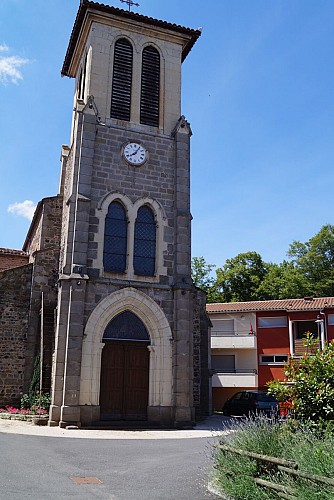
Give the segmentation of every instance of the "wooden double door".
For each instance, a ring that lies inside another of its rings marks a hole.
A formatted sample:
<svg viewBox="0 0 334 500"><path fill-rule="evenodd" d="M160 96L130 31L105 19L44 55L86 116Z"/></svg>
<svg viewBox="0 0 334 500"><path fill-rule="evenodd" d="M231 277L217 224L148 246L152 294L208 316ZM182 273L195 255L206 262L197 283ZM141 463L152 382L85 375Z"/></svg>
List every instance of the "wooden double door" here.
<svg viewBox="0 0 334 500"><path fill-rule="evenodd" d="M110 340L104 339L105 345L102 351L100 388L100 408L101 420L147 420L148 395L149 391L149 359L148 342L138 341L126 341Z"/></svg>

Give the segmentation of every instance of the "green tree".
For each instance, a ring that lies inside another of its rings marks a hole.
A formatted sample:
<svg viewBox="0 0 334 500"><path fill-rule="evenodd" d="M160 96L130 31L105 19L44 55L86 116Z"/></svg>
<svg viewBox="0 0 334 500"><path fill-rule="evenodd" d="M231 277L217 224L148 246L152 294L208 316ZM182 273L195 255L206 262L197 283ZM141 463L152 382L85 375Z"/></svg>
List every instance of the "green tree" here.
<svg viewBox="0 0 334 500"><path fill-rule="evenodd" d="M297 298L306 296L310 294L310 287L307 279L300 270L301 269L296 268L293 262L288 262L286 260L279 264L273 263L266 264L267 270L263 280L260 284L258 290L258 296L262 298L263 300Z"/></svg>
<svg viewBox="0 0 334 500"><path fill-rule="evenodd" d="M295 240L290 246L288 254L294 266L304 277L307 284L308 294L320 297L334 295L334 226L328 224L323 226L319 232L308 241L305 244Z"/></svg>
<svg viewBox="0 0 334 500"><path fill-rule="evenodd" d="M212 271L216 266L213 264L209 264L205 261L204 257L193 257L192 262L191 275L195 286L203 289L207 289L209 287L214 283L214 279L212 275Z"/></svg>
<svg viewBox="0 0 334 500"><path fill-rule="evenodd" d="M222 297L217 288L216 280L212 273L214 268L217 267L213 264L209 264L205 261L204 257L193 257L192 262L192 268L191 273L194 285L200 288L207 293L207 303L222 302Z"/></svg>
<svg viewBox="0 0 334 500"><path fill-rule="evenodd" d="M262 298L259 294L258 289L267 272L267 266L263 261L261 255L253 251L241 253L235 257L227 260L224 266L216 270L217 278L217 284L218 290L222 292L223 299L227 302L236 301L246 301L261 300Z"/></svg>

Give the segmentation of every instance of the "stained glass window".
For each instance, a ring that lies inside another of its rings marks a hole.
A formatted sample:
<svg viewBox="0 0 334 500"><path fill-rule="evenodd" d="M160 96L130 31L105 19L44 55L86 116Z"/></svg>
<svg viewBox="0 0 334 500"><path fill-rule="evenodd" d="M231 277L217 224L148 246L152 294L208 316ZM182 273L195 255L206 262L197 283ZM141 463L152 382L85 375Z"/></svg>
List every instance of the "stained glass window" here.
<svg viewBox="0 0 334 500"><path fill-rule="evenodd" d="M127 340L134 340L149 341L150 339L149 334L144 324L135 314L130 311L124 311L116 316L107 326L102 339Z"/></svg>
<svg viewBox="0 0 334 500"><path fill-rule="evenodd" d="M126 269L127 241L127 219L125 210L121 203L114 201L109 206L105 221L104 247L103 262L105 271L110 272L124 273Z"/></svg>
<svg viewBox="0 0 334 500"><path fill-rule="evenodd" d="M147 276L154 276L155 274L156 238L156 225L154 215L151 209L147 205L139 208L135 224L134 245L134 270L135 274Z"/></svg>

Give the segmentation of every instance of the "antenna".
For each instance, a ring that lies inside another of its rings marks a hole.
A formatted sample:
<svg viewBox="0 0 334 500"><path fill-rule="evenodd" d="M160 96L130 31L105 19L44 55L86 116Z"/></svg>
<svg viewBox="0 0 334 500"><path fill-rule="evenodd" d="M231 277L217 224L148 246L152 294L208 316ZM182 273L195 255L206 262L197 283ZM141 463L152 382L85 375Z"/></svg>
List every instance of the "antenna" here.
<svg viewBox="0 0 334 500"><path fill-rule="evenodd" d="M129 11L129 12L131 11L131 7L134 6L139 6L139 4L134 2L133 0L119 0L123 3L126 3L128 5Z"/></svg>

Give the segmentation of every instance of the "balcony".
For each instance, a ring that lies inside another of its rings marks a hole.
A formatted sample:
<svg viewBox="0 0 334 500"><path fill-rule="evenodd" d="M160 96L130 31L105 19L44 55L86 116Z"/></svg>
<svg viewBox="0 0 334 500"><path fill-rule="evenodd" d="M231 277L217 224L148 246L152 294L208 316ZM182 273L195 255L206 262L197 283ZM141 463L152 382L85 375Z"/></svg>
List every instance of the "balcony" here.
<svg viewBox="0 0 334 500"><path fill-rule="evenodd" d="M224 373L216 370L212 377L212 387L237 387L258 388L258 377L256 369L237 369L235 370L224 370Z"/></svg>
<svg viewBox="0 0 334 500"><path fill-rule="evenodd" d="M256 349L256 335L254 331L250 332L249 330L239 331L221 331L213 329L211 331L211 349Z"/></svg>

